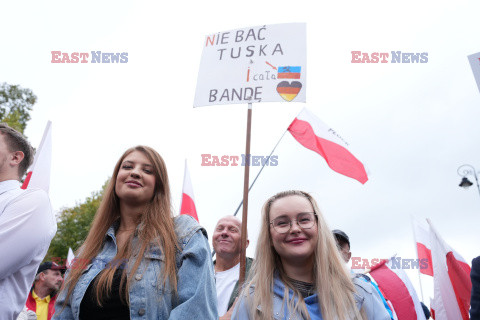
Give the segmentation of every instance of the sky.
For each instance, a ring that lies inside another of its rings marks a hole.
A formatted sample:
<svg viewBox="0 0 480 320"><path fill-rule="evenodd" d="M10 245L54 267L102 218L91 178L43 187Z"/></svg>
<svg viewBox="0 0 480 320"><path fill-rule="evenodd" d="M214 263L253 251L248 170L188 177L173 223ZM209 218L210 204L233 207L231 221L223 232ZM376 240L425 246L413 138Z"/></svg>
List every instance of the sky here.
<svg viewBox="0 0 480 320"><path fill-rule="evenodd" d="M175 210L179 210L185 158L189 165L200 222L211 235L218 219L234 212L243 196L243 167L202 166L201 154L238 155L245 154L246 104L193 107L197 78L205 36L227 30L280 23L303 22L307 23L307 82L306 103L253 103L251 154L267 156L297 114L306 107L338 132L351 145L351 150L367 167L370 179L365 185L332 171L319 155L302 147L286 132L274 153L278 158L278 165L266 167L250 192L248 226L251 242L246 255L254 256L261 207L266 199L281 190L298 189L310 192L316 199L330 227L342 229L350 236L352 256L366 258L384 258L395 254L403 258L417 258L410 218L430 219L444 240L469 262L479 254L480 196L474 186L467 190L457 187L461 179L456 169L467 162L480 170L480 96L467 56L480 51L478 40L480 2L473 1L361 1L322 2L306 1L246 1L239 2L215 1L173 1L162 3L154 1L85 1L80 3L53 1L3 2L0 6L0 29L2 33L2 49L0 53L0 81L32 89L38 98L25 132L33 146L38 146L48 119L52 121L53 152L50 197L55 211L72 206L99 190L112 173L116 161L127 148L141 143L155 148L166 160ZM128 64L53 64L51 51L74 52L128 52ZM352 63L352 51L428 53L428 63L375 64ZM433 294L431 280L421 276L426 303ZM419 291L418 271L406 270ZM251 182L260 168L251 167Z"/></svg>

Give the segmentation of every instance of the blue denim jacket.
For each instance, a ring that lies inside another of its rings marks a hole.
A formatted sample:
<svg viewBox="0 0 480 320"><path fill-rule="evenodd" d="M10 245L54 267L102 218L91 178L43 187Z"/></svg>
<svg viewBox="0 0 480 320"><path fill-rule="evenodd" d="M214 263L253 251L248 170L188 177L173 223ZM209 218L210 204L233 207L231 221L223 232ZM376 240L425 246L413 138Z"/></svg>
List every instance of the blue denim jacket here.
<svg viewBox="0 0 480 320"><path fill-rule="evenodd" d="M390 320L389 314L384 307L378 294L371 285L355 277L353 281L356 291L354 297L357 307L359 310L363 307L368 320ZM273 293L273 315L274 319L304 319L298 311L296 314L289 312L287 305L283 303L284 290L285 286L278 276L279 275L275 275ZM251 319L250 314L250 308L245 296L240 296L239 300L233 312L232 320L247 320ZM318 302L316 294L306 298L304 300L310 316L312 320L323 320ZM253 294L254 288L250 288L250 293ZM293 295L293 291L289 289L290 295ZM256 308L261 311L261 305Z"/></svg>
<svg viewBox="0 0 480 320"><path fill-rule="evenodd" d="M177 276L177 299L173 294L168 282L160 288L158 282L164 267L164 257L159 247L153 246L146 253L129 288L130 319L142 319L218 319L215 283L210 249L207 238L206 231L191 217L184 214L174 219L177 238L182 251L176 254ZM62 291L57 299L53 320L79 319L80 311L80 304L87 289L92 280L101 272L116 255L117 249L114 226L111 226L107 232L102 250L87 268L79 279L63 311L61 312L66 296L67 289ZM134 258L126 265L129 271L133 265Z"/></svg>

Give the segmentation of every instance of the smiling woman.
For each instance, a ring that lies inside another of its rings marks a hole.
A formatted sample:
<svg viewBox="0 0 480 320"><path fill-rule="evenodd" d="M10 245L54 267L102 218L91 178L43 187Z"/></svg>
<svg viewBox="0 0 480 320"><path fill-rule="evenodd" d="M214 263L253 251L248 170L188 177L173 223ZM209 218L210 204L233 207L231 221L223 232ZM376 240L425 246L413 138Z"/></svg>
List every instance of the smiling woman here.
<svg viewBox="0 0 480 320"><path fill-rule="evenodd" d="M77 253L78 265L74 264L66 276L66 283L57 300L55 319L165 319L169 318L186 319L194 313L202 319L217 319L215 288L210 251L206 236L206 231L192 218L185 215L174 217L171 211L169 182L165 163L159 154L149 147L137 146L126 151L118 161L86 240ZM86 261L88 265L83 269Z"/></svg>
<svg viewBox="0 0 480 320"><path fill-rule="evenodd" d="M234 311L232 319L309 319L313 320L354 319L390 319L389 315L367 286L362 283L357 285L350 277L343 264L334 239L313 197L305 192L292 190L279 193L268 199L262 208L262 223L256 250L256 258L246 286Z"/></svg>

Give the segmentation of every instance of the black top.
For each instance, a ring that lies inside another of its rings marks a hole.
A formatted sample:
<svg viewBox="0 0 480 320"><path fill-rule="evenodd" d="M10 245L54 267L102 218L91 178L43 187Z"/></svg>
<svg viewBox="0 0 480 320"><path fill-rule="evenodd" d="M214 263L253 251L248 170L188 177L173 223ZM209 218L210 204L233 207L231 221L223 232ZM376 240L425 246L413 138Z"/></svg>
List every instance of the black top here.
<svg viewBox="0 0 480 320"><path fill-rule="evenodd" d="M299 291L303 298L305 298L314 294L315 292L315 284L313 283L309 283L297 280L287 277L289 281L295 289Z"/></svg>
<svg viewBox="0 0 480 320"><path fill-rule="evenodd" d="M97 304L94 287L94 282L98 279L99 275L94 279L91 282L85 293L80 305L80 314L79 318L82 320L100 320L104 319L119 320L130 320L130 313L128 304L121 300L120 295L120 288L121 276L123 269L118 268L115 273L112 282L112 289L108 298L104 299L102 308Z"/></svg>

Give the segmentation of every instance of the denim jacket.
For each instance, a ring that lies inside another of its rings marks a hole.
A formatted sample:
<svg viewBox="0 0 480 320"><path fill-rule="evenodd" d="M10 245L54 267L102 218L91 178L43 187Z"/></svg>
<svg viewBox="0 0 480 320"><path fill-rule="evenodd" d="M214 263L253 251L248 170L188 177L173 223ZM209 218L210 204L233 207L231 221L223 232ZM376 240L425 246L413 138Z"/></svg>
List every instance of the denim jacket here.
<svg viewBox="0 0 480 320"><path fill-rule="evenodd" d="M367 316L368 320L389 320L390 318L388 313L381 302L380 298L375 295L378 295L370 284L359 279L351 279L354 283L356 291L354 297L357 307L359 310L363 307ZM285 286L278 276L279 275L275 275L273 293L273 315L274 319L296 319L300 320L304 318L298 311L296 314L289 312L287 305L283 301L284 290ZM234 310L232 320L247 320L251 319L249 304L246 300L246 296L241 296ZM304 298L307 309L312 320L323 320L318 302L317 294ZM250 288L250 294L253 294L254 288ZM289 289L290 295L293 295L293 291ZM261 305L256 308L261 311Z"/></svg>
<svg viewBox="0 0 480 320"><path fill-rule="evenodd" d="M177 296L175 297L168 282L163 286L159 286L158 281L161 277L164 267L164 256L160 249L153 245L147 250L134 278L129 287L129 298L130 318L134 320L141 319L188 319L194 317L200 319L218 319L214 275L210 249L207 238L206 232L191 216L182 215L174 218L176 236L182 251L176 253L177 281ZM62 291L57 299L56 310L53 320L79 319L81 302L87 289L91 282L108 264L116 256L117 250L114 225L107 232L102 250L92 262L88 265L77 283L62 312L61 311L66 297L67 287ZM131 259L127 264L127 274L133 265L135 259ZM135 236L133 241L138 240Z"/></svg>

